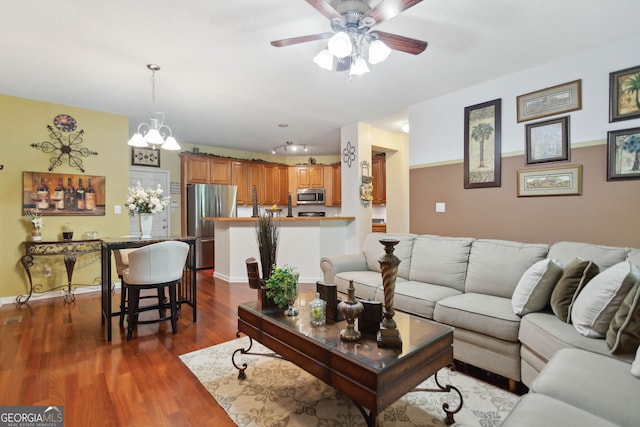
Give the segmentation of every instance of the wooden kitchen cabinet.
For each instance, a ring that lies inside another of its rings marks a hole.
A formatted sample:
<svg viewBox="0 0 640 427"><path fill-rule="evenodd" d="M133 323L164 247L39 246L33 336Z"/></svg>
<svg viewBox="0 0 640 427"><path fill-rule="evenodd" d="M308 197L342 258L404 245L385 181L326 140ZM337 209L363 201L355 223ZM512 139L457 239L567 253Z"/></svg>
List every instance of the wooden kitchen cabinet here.
<svg viewBox="0 0 640 427"><path fill-rule="evenodd" d="M196 155L181 155L181 167L184 184L229 184L231 175L230 160L208 156Z"/></svg>
<svg viewBox="0 0 640 427"><path fill-rule="evenodd" d="M211 158L209 167L210 171L209 176L209 183L214 184L229 185L231 180L231 162L229 159Z"/></svg>
<svg viewBox="0 0 640 427"><path fill-rule="evenodd" d="M324 169L322 165L309 165L307 166L296 166L297 182L297 188L324 188Z"/></svg>
<svg viewBox="0 0 640 427"><path fill-rule="evenodd" d="M258 205L264 204L264 192L265 186L263 178L264 174L264 165L260 164L240 161L231 161L231 184L237 186L237 196L236 200L238 205L253 205L253 187L256 187Z"/></svg>
<svg viewBox="0 0 640 427"><path fill-rule="evenodd" d="M372 224L372 232L385 233L386 233L386 224Z"/></svg>
<svg viewBox="0 0 640 427"><path fill-rule="evenodd" d="M324 166L325 206L341 206L341 163L336 163L338 164Z"/></svg>
<svg viewBox="0 0 640 427"><path fill-rule="evenodd" d="M374 155L372 161L373 193L372 191L373 197L372 204L386 204L386 159L384 155Z"/></svg>
<svg viewBox="0 0 640 427"><path fill-rule="evenodd" d="M289 181L288 177L289 167L285 165L268 164L264 166L263 184L264 186L264 205L288 205L288 187Z"/></svg>

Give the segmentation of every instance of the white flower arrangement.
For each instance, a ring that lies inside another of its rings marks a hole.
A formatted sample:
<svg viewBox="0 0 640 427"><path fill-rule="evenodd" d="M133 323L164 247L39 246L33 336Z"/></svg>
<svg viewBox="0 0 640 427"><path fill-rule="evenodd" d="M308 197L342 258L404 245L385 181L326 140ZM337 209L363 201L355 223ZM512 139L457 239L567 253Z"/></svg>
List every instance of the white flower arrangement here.
<svg viewBox="0 0 640 427"><path fill-rule="evenodd" d="M136 187L128 187L129 195L125 204L128 208L129 216L133 217L137 214L153 214L161 212L169 205L170 197L163 197L163 191L161 185L158 184L157 189L144 189L139 181L138 181Z"/></svg>
<svg viewBox="0 0 640 427"><path fill-rule="evenodd" d="M24 215L26 220L32 224L36 232L39 232L44 225L42 216L41 215L38 210L30 210L32 211L28 212Z"/></svg>

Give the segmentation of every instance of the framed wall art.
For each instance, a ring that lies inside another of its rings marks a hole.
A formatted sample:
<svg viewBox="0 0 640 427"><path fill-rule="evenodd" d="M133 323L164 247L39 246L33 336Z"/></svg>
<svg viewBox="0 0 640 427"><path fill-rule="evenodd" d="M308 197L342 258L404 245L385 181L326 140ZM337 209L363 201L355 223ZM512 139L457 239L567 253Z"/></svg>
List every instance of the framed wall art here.
<svg viewBox="0 0 640 427"><path fill-rule="evenodd" d="M635 128L608 132L607 145L607 181L640 179L640 128Z"/></svg>
<svg viewBox="0 0 640 427"><path fill-rule="evenodd" d="M640 118L640 66L633 67L610 73L609 90L609 109L610 111L609 122Z"/></svg>
<svg viewBox="0 0 640 427"><path fill-rule="evenodd" d="M160 167L160 150L156 149L141 147L132 147L131 152L131 166L139 166Z"/></svg>
<svg viewBox="0 0 640 427"><path fill-rule="evenodd" d="M572 195L580 195L582 191L582 165L570 165L572 166L558 167L534 168L519 170L517 172L517 197L534 196L549 196Z"/></svg>
<svg viewBox="0 0 640 427"><path fill-rule="evenodd" d="M526 165L560 161L570 161L570 155L569 128L570 116L565 116L558 118L535 123L527 124L525 128L525 136L526 144L525 155Z"/></svg>
<svg viewBox="0 0 640 427"><path fill-rule="evenodd" d="M517 123L521 122L545 117L581 109L581 79L533 92L528 93L517 97Z"/></svg>
<svg viewBox="0 0 640 427"><path fill-rule="evenodd" d="M497 187L501 186L501 98L464 108L464 189L474 188Z"/></svg>
<svg viewBox="0 0 640 427"><path fill-rule="evenodd" d="M22 191L23 205L23 215L36 210L43 216L105 216L105 205L106 185L104 176L81 175L69 173L31 172L24 171L23 176L23 187Z"/></svg>

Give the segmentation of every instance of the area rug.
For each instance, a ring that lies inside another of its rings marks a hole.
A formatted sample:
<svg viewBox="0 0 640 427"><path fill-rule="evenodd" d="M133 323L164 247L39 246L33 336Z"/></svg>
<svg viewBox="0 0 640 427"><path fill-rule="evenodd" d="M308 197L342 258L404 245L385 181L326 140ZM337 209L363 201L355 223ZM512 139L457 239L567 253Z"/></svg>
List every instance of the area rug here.
<svg viewBox="0 0 640 427"><path fill-rule="evenodd" d="M247 348L249 340L245 337L182 355L179 357L238 426L264 427L355 426L366 426L365 420L357 407L347 398L332 388L291 363L280 359L246 354L236 358L236 364L248 364L246 380L238 380L238 371L231 362L231 355L237 348ZM486 427L499 426L516 403L518 396L466 375L445 368L437 375L441 384L451 384L460 390L464 399L463 409L455 415L456 426L477 426ZM444 426L443 402L449 402L451 408L456 408L459 402L456 393L410 392L386 409L379 417L383 427L439 427ZM270 353L268 349L254 341L252 351L258 353ZM435 382L431 378L418 386L424 388L436 388Z"/></svg>

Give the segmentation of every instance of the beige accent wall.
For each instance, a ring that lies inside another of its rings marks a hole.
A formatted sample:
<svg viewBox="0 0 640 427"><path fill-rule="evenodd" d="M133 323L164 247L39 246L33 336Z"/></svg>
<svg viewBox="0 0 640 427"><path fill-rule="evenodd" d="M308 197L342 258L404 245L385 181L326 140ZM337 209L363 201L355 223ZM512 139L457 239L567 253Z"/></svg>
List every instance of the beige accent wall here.
<svg viewBox="0 0 640 427"><path fill-rule="evenodd" d="M637 223L640 210L640 180L607 182L606 177L606 141L598 145L572 149L570 164L583 164L583 190L581 196L517 197L517 169L525 169L523 155L502 158L502 187L474 189L463 189L463 162L436 166L415 168L410 171L410 229L411 233L514 240L525 242L551 243L557 241L577 241L597 244L640 248L640 228ZM445 202L446 213L435 213L435 202ZM540 166L564 166L567 162L546 164Z"/></svg>

